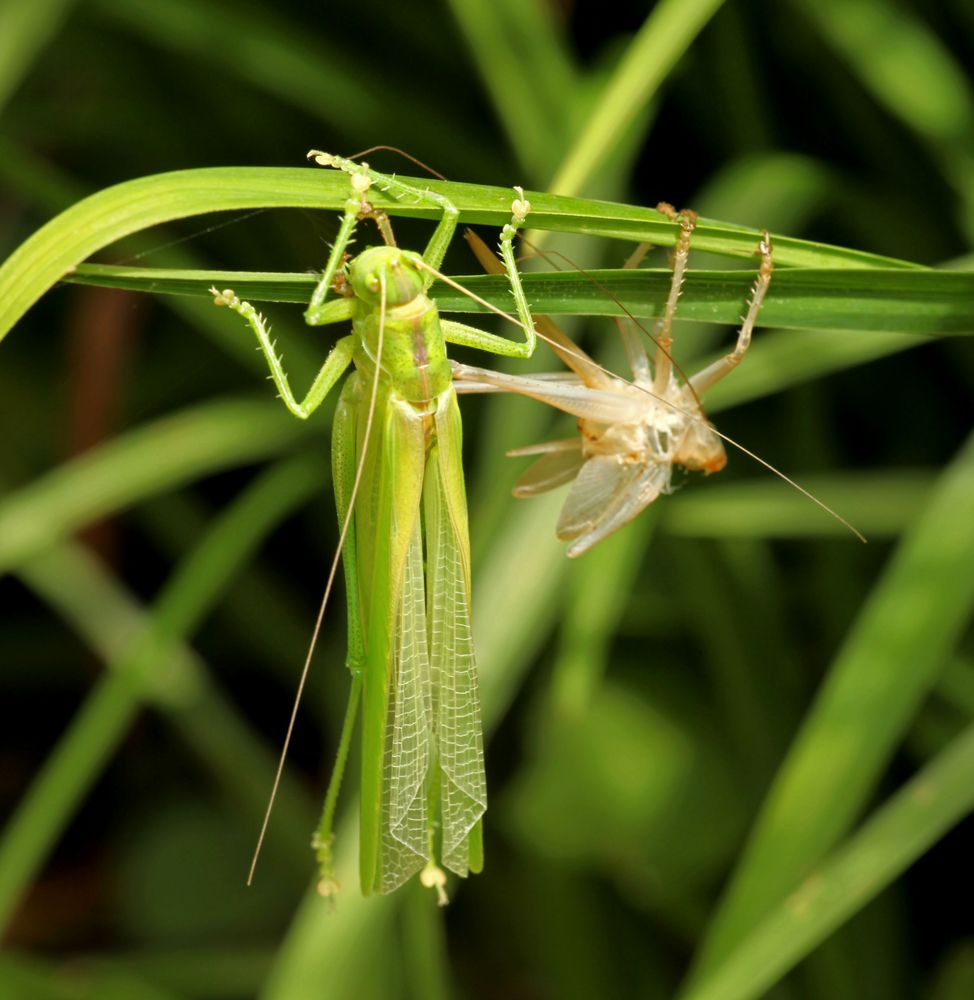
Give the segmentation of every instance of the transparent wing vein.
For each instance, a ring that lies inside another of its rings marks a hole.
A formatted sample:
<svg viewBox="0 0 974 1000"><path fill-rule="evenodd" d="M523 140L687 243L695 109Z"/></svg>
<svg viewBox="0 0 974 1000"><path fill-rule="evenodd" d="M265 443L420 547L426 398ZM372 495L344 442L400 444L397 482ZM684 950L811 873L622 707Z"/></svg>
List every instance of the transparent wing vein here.
<svg viewBox="0 0 974 1000"><path fill-rule="evenodd" d="M443 481L433 462L435 502L428 507L430 548L429 586L430 647L440 779L442 862L457 874L466 875L469 867L468 836L486 810L486 786L481 719L475 658L471 630L465 517L453 508L445 492Z"/></svg>
<svg viewBox="0 0 974 1000"><path fill-rule="evenodd" d="M417 516L404 568L402 593L396 629L396 659L393 678L394 694L389 703L390 718L388 751L385 757L385 787L387 791L387 822L384 826L383 892L391 892L422 867L430 853L427 779L430 761L431 695L421 528Z"/></svg>

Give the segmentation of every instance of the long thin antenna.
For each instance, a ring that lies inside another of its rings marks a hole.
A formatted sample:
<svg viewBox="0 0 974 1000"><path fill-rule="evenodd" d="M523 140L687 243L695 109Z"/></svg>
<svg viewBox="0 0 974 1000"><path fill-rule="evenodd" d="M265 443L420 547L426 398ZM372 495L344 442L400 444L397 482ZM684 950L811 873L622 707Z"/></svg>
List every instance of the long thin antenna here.
<svg viewBox="0 0 974 1000"><path fill-rule="evenodd" d="M442 181L447 182L448 180L445 176L421 160L404 150L398 147L381 144L373 146L347 157L350 160L358 160L365 156L378 151L382 151L396 153L428 173L432 176Z"/></svg>
<svg viewBox="0 0 974 1000"><path fill-rule="evenodd" d="M347 510L343 522L335 554L332 561L296 693L275 776L249 870L246 885L251 885L277 795L299 708L312 660L350 526L367 456L376 406L385 326L386 286L385 273L380 270L380 319L378 333L375 368L361 454L357 467Z"/></svg>
<svg viewBox="0 0 974 1000"><path fill-rule="evenodd" d="M750 457L792 486L843 525L856 537L865 544L866 538L844 518L826 504L791 479L781 471L718 429L710 425L711 430L720 438ZM555 341L536 330L536 336L557 350L574 356L585 362L593 365L596 369L612 378L621 380L675 411L692 419L703 419L692 412L642 386L629 382L607 369L583 352L571 349ZM459 291L488 310L502 317L521 329L520 321L437 270L423 264L438 280Z"/></svg>
<svg viewBox="0 0 974 1000"><path fill-rule="evenodd" d="M867 543L866 537L846 519L813 494L780 470L743 445L711 425L710 429L720 438L763 466L791 486L834 518L845 527L862 543Z"/></svg>

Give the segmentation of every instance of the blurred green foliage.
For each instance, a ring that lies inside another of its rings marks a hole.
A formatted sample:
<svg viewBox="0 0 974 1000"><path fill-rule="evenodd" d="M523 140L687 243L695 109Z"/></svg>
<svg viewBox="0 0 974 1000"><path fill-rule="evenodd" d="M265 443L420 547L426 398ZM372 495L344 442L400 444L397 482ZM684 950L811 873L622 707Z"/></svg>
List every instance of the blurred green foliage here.
<svg viewBox="0 0 974 1000"><path fill-rule="evenodd" d="M761 330L743 366L707 399L723 430L849 516L871 541L863 547L744 454L713 480L696 479L575 564L552 536L560 497L516 503L508 495L519 468L503 451L572 429L527 400L464 400L479 659L490 740L486 872L462 886L444 913L421 891L362 901L355 890L352 795L339 845L347 886L334 913L311 893L310 835L338 732L346 689L342 608L332 608L255 888L242 882L336 530L328 491L327 416L301 427L275 402L252 344L203 299L62 286L42 299L0 347L0 563L3 830L0 834L0 996L33 998L592 997L968 999L974 992L974 927L948 902L964 895L974 771L974 546L973 357L969 340L884 330ZM467 0L321 7L209 0L6 0L0 4L0 220L4 257L58 211L105 186L160 171L217 166L297 166L310 145L346 153L377 144L399 145L453 179L654 205L662 198L713 218L935 266L970 268L974 224L974 17L964 0L664 1L653 5ZM322 266L336 213L295 209L188 219L124 240L98 259L153 267L302 272ZM273 319L296 384L310 375L329 341L276 306ZM627 245L548 233L546 243L583 265L620 265ZM677 330L677 356L690 369L728 340L718 326L687 323ZM609 321L571 327L606 364L620 363ZM427 224L397 220L401 243L420 246ZM376 168L416 174L394 154L375 153ZM459 244L448 262L453 274L475 270ZM699 250L690 268L728 266Z"/></svg>

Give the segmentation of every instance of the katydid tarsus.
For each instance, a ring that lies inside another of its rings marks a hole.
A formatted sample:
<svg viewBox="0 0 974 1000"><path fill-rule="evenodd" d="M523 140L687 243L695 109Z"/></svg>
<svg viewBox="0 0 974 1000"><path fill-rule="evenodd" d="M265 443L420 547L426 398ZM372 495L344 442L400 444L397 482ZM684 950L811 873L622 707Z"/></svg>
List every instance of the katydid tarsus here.
<svg viewBox="0 0 974 1000"><path fill-rule="evenodd" d="M513 490L517 497L530 497L572 483L555 531L568 544L568 556L580 555L634 518L659 496L672 492L673 467L709 473L721 470L727 462L723 441L729 442L777 474L862 538L843 518L767 462L717 430L707 419L700 399L703 393L738 366L749 346L757 317L771 280L773 268L770 236L766 232L755 249L761 260L733 350L689 377L674 364L672 327L687 265L696 214L661 204L658 209L680 225L671 259L672 275L669 293L652 336L656 354L651 365L636 321L631 316L617 321L632 374L631 382L614 375L592 359L546 316L535 317L539 335L572 372L519 376L453 363L457 393L508 392L529 396L578 417L578 436L514 450L512 456L541 455L521 477ZM482 241L468 231L467 239L486 270L498 271ZM649 247L642 243L631 256L626 267L637 267Z"/></svg>
<svg viewBox="0 0 974 1000"><path fill-rule="evenodd" d="M363 894L391 892L421 869L423 881L445 902L443 865L459 875L480 871L483 864L481 820L487 804L478 690L470 621L470 554L461 454L461 427L446 341L506 356L529 357L534 348L534 329L513 256L512 242L530 207L517 188L510 223L501 231L500 250L512 287L524 340L518 342L441 318L427 293L441 265L457 223L458 211L445 197L373 171L367 165L313 150L308 156L318 164L347 172L351 190L327 264L304 315L307 323L317 326L351 319L353 333L338 340L302 401L295 398L262 317L230 290L213 291L216 303L241 314L256 335L281 398L295 416L306 419L318 408L350 364L355 366L340 394L333 431L332 462L348 601L348 661L353 683L338 755L314 844L321 871L320 890L327 895L337 890L332 864L332 829L335 803L358 706L362 702L362 762L360 832L360 877ZM423 255L396 248L386 214L374 210L367 197L373 186L394 199L434 207L441 215ZM362 218L374 218L386 243L345 260L356 226ZM298 690L300 696L321 621L320 613ZM335 574L337 555L326 589L322 612ZM292 712L281 765L295 720ZM335 287L344 297L327 298Z"/></svg>

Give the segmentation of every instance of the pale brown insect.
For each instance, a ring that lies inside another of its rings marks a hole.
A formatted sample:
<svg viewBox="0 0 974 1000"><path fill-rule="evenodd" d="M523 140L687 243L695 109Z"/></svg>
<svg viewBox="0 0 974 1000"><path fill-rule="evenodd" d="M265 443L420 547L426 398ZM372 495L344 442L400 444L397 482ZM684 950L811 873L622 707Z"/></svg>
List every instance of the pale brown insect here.
<svg viewBox="0 0 974 1000"><path fill-rule="evenodd" d="M548 319L537 318L538 329L571 371L525 377L454 364L454 379L458 392L512 392L530 396L578 417L579 436L519 449L509 454L542 456L520 477L513 491L519 497L535 496L571 481L572 485L556 527L558 537L569 543L568 556L580 555L632 519L662 494L671 492L674 467L709 473L721 470L727 461L722 438L706 417L700 400L703 393L737 366L750 345L754 325L771 280L773 266L770 236L765 233L757 248L761 261L733 351L685 379L672 362L672 325L685 274L696 214L662 205L658 207L681 225L672 256L672 280L664 309L652 336L656 346L652 363L633 319L618 320L632 374L631 382L614 375L599 365ZM495 270L493 254L482 255L471 236L467 238L488 270ZM636 267L649 247L640 245L625 266Z"/></svg>

